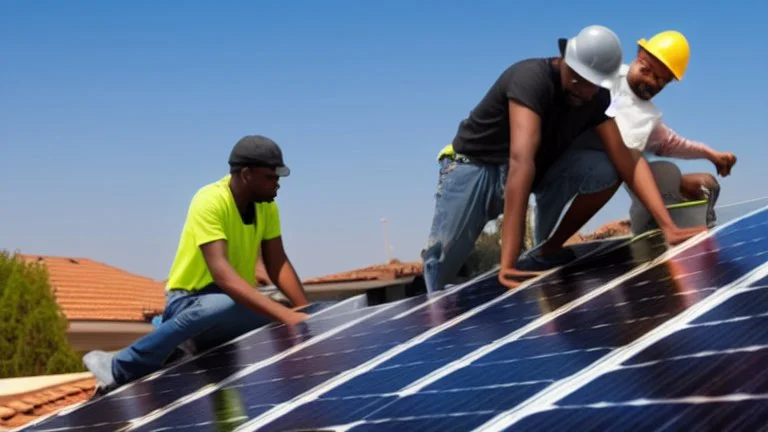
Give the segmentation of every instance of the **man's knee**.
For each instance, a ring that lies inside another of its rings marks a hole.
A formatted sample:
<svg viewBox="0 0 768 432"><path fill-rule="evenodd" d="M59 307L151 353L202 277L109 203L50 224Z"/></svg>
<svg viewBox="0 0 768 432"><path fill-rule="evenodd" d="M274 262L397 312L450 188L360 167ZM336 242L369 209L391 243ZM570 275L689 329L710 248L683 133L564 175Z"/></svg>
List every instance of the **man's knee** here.
<svg viewBox="0 0 768 432"><path fill-rule="evenodd" d="M606 153L601 151L589 150L585 150L583 156L579 161L580 165L579 170L580 174L580 187L578 191L578 195L587 195L614 189L620 184L620 177L616 168Z"/></svg>
<svg viewBox="0 0 768 432"><path fill-rule="evenodd" d="M591 194L614 188L619 184L620 180L618 172L608 156L604 151L588 149L570 150L565 154L550 168L542 187L562 189L569 191L569 199L576 195Z"/></svg>
<svg viewBox="0 0 768 432"><path fill-rule="evenodd" d="M713 194L713 192L719 191L720 187L719 183L715 177L708 173L693 173L682 176L680 190L681 194L686 198L690 200L696 200L703 199Z"/></svg>
<svg viewBox="0 0 768 432"><path fill-rule="evenodd" d="M237 304L230 296L226 294L217 287L212 286L207 288L201 293L193 294L183 307L180 308L173 317L179 327L183 329L194 329L198 332L214 326L222 320L235 319L233 315L237 308Z"/></svg>

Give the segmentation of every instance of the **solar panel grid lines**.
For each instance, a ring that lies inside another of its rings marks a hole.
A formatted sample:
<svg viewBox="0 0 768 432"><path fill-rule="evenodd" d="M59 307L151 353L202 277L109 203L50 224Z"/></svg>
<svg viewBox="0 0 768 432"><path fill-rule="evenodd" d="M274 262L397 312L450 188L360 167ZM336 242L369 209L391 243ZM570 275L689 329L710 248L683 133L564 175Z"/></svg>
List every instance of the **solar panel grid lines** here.
<svg viewBox="0 0 768 432"><path fill-rule="evenodd" d="M485 276L481 276L479 283L476 279L465 284L462 286L472 285L476 285L483 282L483 278L488 279L488 276L492 276L494 273L494 271L490 271ZM198 411L208 411L208 407L205 403L201 405L201 404L195 402L194 404L195 408L199 408ZM456 294L458 290L452 289L438 295L440 296L445 296L453 294ZM406 317L411 314L416 312L409 309L405 309L407 310L399 315L401 317ZM153 426L151 427L156 427L156 424L164 424L164 421L160 422L150 422ZM423 306L416 306L412 309L423 309ZM212 414L208 413L201 416L203 417L209 416ZM502 288L498 292L500 293L504 291ZM605 244L609 244L612 242L605 242ZM486 292L488 290L481 290L482 292ZM481 305L482 301L476 303ZM180 414L176 413L175 416L177 416ZM138 421L145 422L142 420L136 420ZM390 317L387 321L392 319ZM597 246L604 244L602 243ZM252 413L250 414L257 415Z"/></svg>
<svg viewBox="0 0 768 432"><path fill-rule="evenodd" d="M768 255L768 213L756 211L688 242L689 248L678 247L661 254L659 232L646 234L645 241L632 240L641 258L610 266L617 254L600 254L600 260L581 260L584 268L554 269L513 291L503 290L493 278L497 270L433 296L421 296L382 306L338 314L313 314L312 339L352 318L369 318L283 357L274 356L307 339L288 339L274 328L263 329L223 345L187 364L153 374L113 398L125 401L123 421L101 423L102 414L87 423L59 428L92 432L103 430L205 430L248 421L237 430L252 430L253 422L261 422L266 430L288 430L285 419L317 416L325 420L317 425L323 430L469 430L486 425L502 412L511 413L521 405L613 357L608 356L633 347L656 329L735 287L738 291L707 313L678 327L669 337L690 334L709 345L678 345L659 361L649 349L635 355L551 404L556 410L522 418L527 421L537 416L564 415L563 427L575 428L569 415L585 417L584 410L605 407L605 416L617 421L625 410L643 418L652 411L678 417L674 404L699 404L682 414L690 417L692 410L705 415L704 404L722 405L739 400L739 407L755 407L752 422L764 414L768 425L768 408L760 408L762 393L668 397L649 396L619 400L616 395L632 395L627 386L603 403L577 397L606 377L614 379L622 372L665 370L666 365L693 359L704 363L716 357L739 355L750 364L768 356L768 330L744 339L744 324L768 329L768 307L760 309L768 293L759 293L768 282L768 274L758 274L754 268L763 269ZM497 349L408 395L403 392L439 369L508 336L524 325L575 303L581 303ZM240 414L226 421L211 415L220 408L213 397L223 392L240 392L243 404ZM625 278L625 270L649 259L647 276L629 279L602 294L581 302L582 297L604 286L599 281ZM210 373L221 378L204 382L195 378L197 373ZM237 378L239 371L263 361L264 365ZM744 372L735 366L730 372L743 378ZM719 337L705 339L710 327ZM139 393L148 391L158 393L145 398ZM742 315L729 315L729 310L740 310ZM277 421L266 422L271 411ZM64 423L48 424L49 430ZM224 361L231 353L236 361ZM744 272L754 277L745 281ZM284 406L285 414L275 411Z"/></svg>
<svg viewBox="0 0 768 432"><path fill-rule="evenodd" d="M414 327L405 323L399 328L390 327L389 316L403 311L399 309L386 316L351 330L324 345L314 347L300 357L285 360L271 368L257 372L234 383L230 387L239 387L245 398L251 403L278 404L291 399L336 375L353 368L426 330L436 318L439 322L450 318L433 315L430 311L407 317L408 323L423 323ZM480 283L457 293L435 305L441 315L461 314L465 310L484 303L491 297L501 294L503 289L488 289ZM195 417L195 424L210 422L212 415L209 408L213 401L207 398L187 407L182 411L176 410L173 416L162 417L145 426L140 430L155 430L155 428L176 425L180 422L189 422L189 417ZM271 380L275 377L284 376L289 370L298 371L319 379L310 381L305 379L288 388L282 385L277 387L263 385L264 380ZM376 344L371 346L372 349L345 350L342 354L331 359L318 358L327 352L344 348L359 348L364 341L371 340L369 333L379 331L384 332L375 339ZM249 411L249 415L256 416L265 411L260 409L257 413ZM459 306L448 309L456 300L460 301ZM209 411L200 416L195 411ZM334 369L329 373L324 373L325 368ZM271 393L266 395L265 389ZM382 344L382 338L386 343Z"/></svg>
<svg viewBox="0 0 768 432"><path fill-rule="evenodd" d="M516 352L497 351L500 355L490 357L502 359L506 356L526 356L528 364L519 363L500 368L489 368L475 362L473 375L468 373L469 368L460 368L450 379L440 380L418 393L392 401L388 394L382 394L356 413L319 413L324 419L320 422L307 416L307 410L334 407L334 404L311 403L299 407L263 430L290 430L292 426L319 427L342 423L346 426L358 422L351 430L394 430L400 427L423 429L468 430L481 425L497 413L511 408L543 389L536 386L537 374L563 379L600 358L603 353L627 343L626 339L639 338L642 334L668 318L663 302L652 302L643 310L647 315L627 321L604 321L605 315L597 314L598 321L594 321L595 313L582 314L586 320L586 331L570 333L571 329L562 325L572 325L575 320L554 319L563 332L556 332L549 338L550 329L541 328L509 346ZM624 294L628 300L650 298L661 292L676 296L680 287L695 285L701 288L701 297L712 292L704 280L708 275L724 283L742 270L726 259L725 263L716 265L713 271L703 276L697 272L681 273L679 267L672 278L666 266L657 266L644 277L636 279L600 298L602 302L625 301L617 298L616 293ZM752 222L747 222L739 226L718 231L728 235L729 243L723 245L723 250L732 256L746 250L751 246L734 246L755 235L740 228ZM688 248L672 248L680 252L674 259L700 265L709 254L700 254L702 249L712 252L717 245L707 241L701 241ZM580 348L569 357L551 358L547 361L535 351L547 346L543 344L555 344L562 353L569 344ZM635 316L638 312L624 307L613 311L606 318L622 320L623 315ZM608 336L619 345L602 346L601 341ZM462 391L436 399L437 390L445 392ZM517 386L480 386L484 384L513 383ZM678 313L680 301L673 302L671 312ZM457 410L462 410L467 415L461 419L457 418ZM452 412L450 421L439 419ZM743 261L744 265L754 265L753 259ZM657 280L666 282L657 284L647 282ZM336 403L335 409L340 410L344 408ZM365 423L359 423L359 418L365 418ZM575 315L576 310L564 316ZM494 363L488 358L485 364ZM608 259L613 254L607 254L604 259ZM584 321L581 317L574 322Z"/></svg>
<svg viewBox="0 0 768 432"><path fill-rule="evenodd" d="M768 424L768 406L763 401L768 395L768 378L764 366L768 357L768 301L767 278L751 283L740 284L728 291L728 298L722 299L708 311L688 321L671 334L650 345L611 370L557 402L557 409L527 417L516 424L516 429L550 429L560 424L574 428L576 421L564 421L563 417L575 418L607 428L620 426L632 430L682 429L691 430L764 430Z"/></svg>
<svg viewBox="0 0 768 432"><path fill-rule="evenodd" d="M95 404L99 404L108 398L131 398L128 394L147 383L161 377L172 376L180 371L190 373L189 368L197 361L224 347L235 345L245 339L253 337L263 332L283 326L279 324L271 324L251 331L223 344L190 357L118 388L104 396L77 404L63 410L39 417L33 421L14 429L14 431L33 430L36 426L54 421L56 418L65 417L71 414L77 415L77 411L90 409ZM311 305L314 319L319 320L327 319L327 315L331 316L353 312L364 306L365 299L363 295L359 295L334 304L322 302Z"/></svg>
<svg viewBox="0 0 768 432"><path fill-rule="evenodd" d="M686 327L685 323L701 315L743 291L740 287L759 281L768 275L768 265L763 258L753 257L751 263L752 267L736 268L743 275L732 280L721 277L724 281L724 286L685 309L680 313L621 348L610 352L596 362L578 372L552 385L515 407L487 422L480 430L503 430L508 427L515 426L524 430L528 429L547 428L551 425L540 423L552 415L553 409L557 409L559 422L564 422L563 427L578 427L573 423L568 423L567 417L574 411L569 411L562 404L569 404L568 395L576 391L585 394L584 386L589 385L592 380L618 369L627 367L624 362L661 339ZM744 228L729 230L731 235L757 226L746 223ZM593 386L589 394L602 394L607 390ZM764 237L759 247L768 248ZM628 377L624 377L620 382L626 382ZM732 259L731 264L738 260ZM619 381L614 380L617 386Z"/></svg>
<svg viewBox="0 0 768 432"><path fill-rule="evenodd" d="M413 357L417 359L416 353L421 357L433 362L425 365L427 370L439 367L441 365L434 365L435 358L431 358L430 352L431 348L424 352L419 349L433 346L436 343L424 343L418 344L410 349L415 351L409 357L410 350L404 352L397 355L382 365L382 368L377 368L360 376L365 378L362 382L354 384L352 387L356 387L366 386L365 381L371 377L371 374L375 374L377 369L379 375L387 375L378 383L385 383L385 387L398 391L402 387L396 387L398 382L403 382L403 386L407 385L410 381L403 381L409 379L408 377L414 375L412 371L408 371L408 367L403 367L399 369L392 367L383 368L384 365L391 363L395 366L406 366L408 365L396 365L397 359L404 355L409 358ZM468 337L472 338L481 335L481 339L486 338L490 335L492 340L498 337L493 335L500 332L506 334L506 329L509 325L505 320L499 321L494 318L489 321L484 318L476 323L481 325L470 325L470 322L476 317L486 317L488 310L469 318L466 326L455 326L444 331L444 337L442 333L438 339L443 337L454 338L459 341ZM341 400L341 398L335 396L342 394L341 390L349 386L342 384L329 392L322 395L322 400L318 400L317 403L311 402L301 406L294 404L294 409L285 418L281 417L278 422L280 426L269 424L264 430L282 430L281 428L289 428L298 427L298 424L302 422L306 423L307 416L305 415L307 410L314 409L309 407L318 404L323 405L330 401ZM638 250L632 249L627 249L628 246L639 246L630 242L619 242L619 245L614 248L601 249L601 256L610 256L612 260L625 260L627 254L632 255L629 251L638 252ZM507 298L493 306L494 309L526 304L532 302L528 301L520 303L516 300L507 305L506 301L515 296ZM563 303L567 302L567 294L563 300L564 293L553 295L549 298L550 303L557 304L554 308L559 307L559 304ZM522 311L516 309L501 309L495 311L505 316L515 316ZM549 288L543 287L545 279L542 279L538 282L534 283L531 287L537 287L536 292L543 290L546 292ZM450 355L457 357L463 355L462 347L456 346L451 349ZM644 248L649 250L659 246L664 247L663 243L651 247L651 243L637 249L642 253ZM645 240L654 239L658 242L658 236L654 236L648 235ZM573 265L573 271L580 274L580 267ZM540 298L533 301L533 306L537 308ZM328 423L318 424L310 425L314 427L326 426ZM518 290L514 295L521 294L525 292L524 290ZM350 399L343 400L345 405L351 403ZM559 293L563 286L558 286L555 291ZM613 253L609 255L613 251L623 251L619 254ZM488 329L489 334L484 334L484 329ZM387 401L378 401L379 406ZM309 427L309 424L301 424L302 427ZM415 372L419 373L418 364L416 368ZM380 385L378 390L383 392ZM418 379L418 376L414 376L413 379ZM578 284L577 280L571 281ZM562 273L559 277L565 277ZM466 333L467 337L461 336ZM372 402L371 406L377 404ZM514 324L518 326L523 324ZM477 390L483 390L478 387ZM375 378L372 382L376 382ZM291 424L293 422L297 424Z"/></svg>
<svg viewBox="0 0 768 432"><path fill-rule="evenodd" d="M242 426L241 430L248 430L248 428L259 428L276 418L293 409L297 406L314 400L320 395L340 386L354 378L368 372L401 353L420 344L447 329L451 328L487 309L494 306L527 287L533 285L547 276L555 273L558 269L553 269L526 282L516 289L507 291L498 297L430 330L423 334L387 352L354 370L313 389L307 394L300 396L249 422ZM610 240L606 242L595 242L584 249L586 251L579 261L613 246L617 248L627 243L625 239L619 240ZM412 311L407 311L395 318L402 318L413 313Z"/></svg>
<svg viewBox="0 0 768 432"><path fill-rule="evenodd" d="M251 364L224 379L178 399L148 414L132 419L129 423L119 430L124 431L132 430L141 427L170 412L180 407L202 398L239 380L266 366L274 364L294 354L340 333L353 328L362 322L376 318L380 314L398 308L404 308L408 310L413 307L419 308L437 301L455 291L446 291L427 297L422 295L379 306L374 310L356 319L337 326L318 337L314 338L298 347L285 351L264 361Z"/></svg>
<svg viewBox="0 0 768 432"><path fill-rule="evenodd" d="M104 424L103 430L116 430L124 426L133 418L139 418L152 412L156 412L176 400L175 394L192 394L202 388L210 389L211 381L204 376L210 371L194 369L201 361L210 358L211 353L228 346L237 346L231 342L220 346L200 356L190 364L178 366L189 368L190 372L184 375L164 374L149 381L139 380L123 392L114 392L84 404L72 412L30 425L26 425L23 430L51 430L71 428L93 428L93 424ZM303 324L292 330L280 324L267 326L263 331L254 331L239 341L254 339L271 345L261 355L261 361L253 363L263 364L268 363L270 358L277 359L281 358L280 351L294 352L319 341L318 337L331 337L337 330L331 316L327 320L325 315L317 312L317 319L310 318L307 325ZM359 317L354 321L344 320L353 324L376 315L398 304L393 303L381 308L369 310L356 309ZM333 316L342 316L359 305L354 300L334 305L333 311L341 312ZM319 330L312 327L317 334L305 332L308 325L318 326ZM276 334L287 338L283 342L279 342ZM234 370L241 370L238 366L225 365ZM278 353L273 358L270 353ZM175 385L168 385L168 380Z"/></svg>
<svg viewBox="0 0 768 432"><path fill-rule="evenodd" d="M218 350L235 345L257 334L284 325L279 323L270 323L270 324L260 327L237 337L220 345L213 347L153 373L120 387L110 394L119 394L142 382L152 381L162 376L173 374L184 366L188 366L197 360L207 356ZM340 314L347 314L364 307L365 299L365 295L358 295L333 304L322 303L310 305L313 309L311 313L313 320L317 321L325 319L327 315L336 316L336 311Z"/></svg>
<svg viewBox="0 0 768 432"><path fill-rule="evenodd" d="M464 357L459 359L428 375L399 392L400 397L411 395L419 392L430 385L452 373L458 369L464 367L486 355L532 331L560 316L578 307L599 296L625 281L668 259L669 257L694 245L695 238L691 241L674 248L652 260L639 265L627 273L605 284L598 288L584 294L570 302L542 316L502 338L471 353ZM644 239L655 233L646 233Z"/></svg>

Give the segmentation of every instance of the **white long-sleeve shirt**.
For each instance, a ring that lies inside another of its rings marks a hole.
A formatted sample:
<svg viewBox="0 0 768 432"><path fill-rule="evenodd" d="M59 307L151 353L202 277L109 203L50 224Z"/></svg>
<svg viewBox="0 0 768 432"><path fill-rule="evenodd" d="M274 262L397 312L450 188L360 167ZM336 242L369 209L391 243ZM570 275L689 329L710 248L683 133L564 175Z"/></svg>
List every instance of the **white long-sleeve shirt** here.
<svg viewBox="0 0 768 432"><path fill-rule="evenodd" d="M615 118L622 137L627 147L641 151L655 153L656 155L689 159L705 158L710 150L705 144L684 138L676 133L662 122L662 115L653 102L641 99L630 88L627 79L629 65L622 65L611 91L612 102L606 113Z"/></svg>

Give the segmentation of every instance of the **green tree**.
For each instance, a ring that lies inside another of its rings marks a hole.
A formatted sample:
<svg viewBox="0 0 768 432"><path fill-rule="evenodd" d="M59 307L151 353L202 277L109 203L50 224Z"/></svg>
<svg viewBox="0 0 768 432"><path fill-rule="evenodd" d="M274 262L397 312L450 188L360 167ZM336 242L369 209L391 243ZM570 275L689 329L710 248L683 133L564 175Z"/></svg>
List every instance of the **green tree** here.
<svg viewBox="0 0 768 432"><path fill-rule="evenodd" d="M26 262L19 257L6 251L0 251L0 331L0 374L0 378L76 372L84 370L76 353L70 348L66 335L67 321L59 309L49 282L47 270L42 264Z"/></svg>

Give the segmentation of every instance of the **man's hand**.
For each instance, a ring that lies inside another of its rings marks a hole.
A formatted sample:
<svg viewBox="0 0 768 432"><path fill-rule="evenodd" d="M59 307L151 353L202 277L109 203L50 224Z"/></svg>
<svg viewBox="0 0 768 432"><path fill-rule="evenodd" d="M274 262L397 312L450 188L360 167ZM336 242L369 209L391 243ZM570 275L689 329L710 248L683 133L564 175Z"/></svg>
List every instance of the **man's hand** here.
<svg viewBox="0 0 768 432"><path fill-rule="evenodd" d="M687 228L680 228L675 226L662 230L666 242L672 246L677 245L687 240L692 237L701 233L707 230L706 225L702 225L697 227Z"/></svg>
<svg viewBox="0 0 768 432"><path fill-rule="evenodd" d="M710 160L715 166L719 175L725 177L729 175L733 166L737 160L736 156L730 152L715 152L711 155Z"/></svg>
<svg viewBox="0 0 768 432"><path fill-rule="evenodd" d="M527 271L519 270L513 267L511 268L501 268L498 277L499 282L508 289L513 289L519 287L524 281L524 279L529 279L541 275L542 272Z"/></svg>
<svg viewBox="0 0 768 432"><path fill-rule="evenodd" d="M236 272L227 259L227 240L217 240L200 246L202 253L216 285L236 302L257 313L265 315L277 321L285 323L297 323L306 319L306 314L293 311L289 308L261 293L247 282Z"/></svg>
<svg viewBox="0 0 768 432"><path fill-rule="evenodd" d="M285 325L290 326L294 326L310 318L310 315L293 310L288 314L281 320Z"/></svg>

